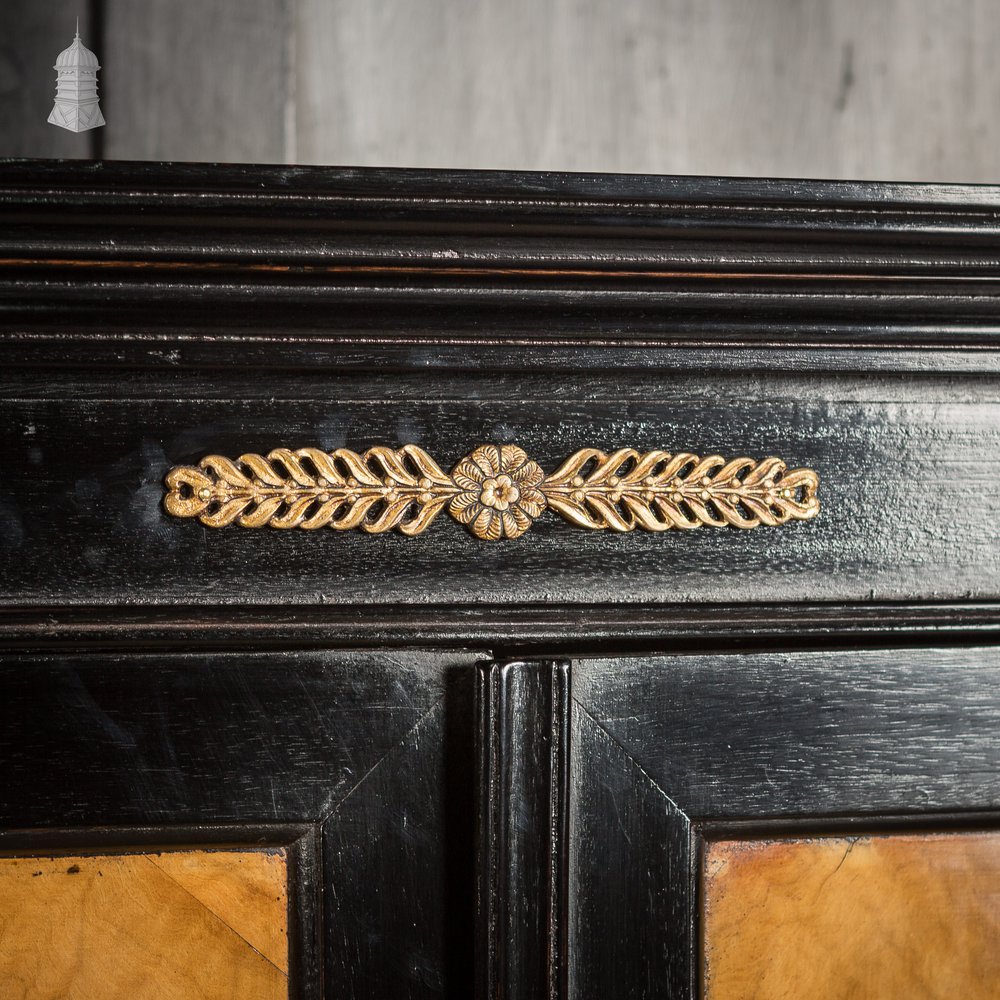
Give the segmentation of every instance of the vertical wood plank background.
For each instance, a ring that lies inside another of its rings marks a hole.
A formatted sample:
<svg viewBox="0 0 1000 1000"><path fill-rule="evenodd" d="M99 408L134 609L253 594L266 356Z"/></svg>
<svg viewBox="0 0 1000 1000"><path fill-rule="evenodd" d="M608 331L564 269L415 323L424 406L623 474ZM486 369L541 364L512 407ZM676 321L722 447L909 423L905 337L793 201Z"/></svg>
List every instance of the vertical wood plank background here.
<svg viewBox="0 0 1000 1000"><path fill-rule="evenodd" d="M289 62L290 0L104 0L105 51L99 55L109 68L102 108L111 127L106 128L105 151L107 158L244 162L284 162L286 158L286 122L293 79Z"/></svg>
<svg viewBox="0 0 1000 1000"><path fill-rule="evenodd" d="M440 0L92 0L7 0L0 8L0 154L154 159L625 171L1000 182L1000 2L991 0ZM100 39L86 38L101 60L102 107L108 122L98 143L46 124L54 90L54 56L70 42L77 9L100 28Z"/></svg>

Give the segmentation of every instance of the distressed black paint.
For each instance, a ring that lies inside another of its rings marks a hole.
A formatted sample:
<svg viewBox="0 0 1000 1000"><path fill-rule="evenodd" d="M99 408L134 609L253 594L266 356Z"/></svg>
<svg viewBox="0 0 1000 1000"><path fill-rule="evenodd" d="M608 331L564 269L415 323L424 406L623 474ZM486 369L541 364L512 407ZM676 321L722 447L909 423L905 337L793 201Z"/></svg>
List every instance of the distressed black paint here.
<svg viewBox="0 0 1000 1000"><path fill-rule="evenodd" d="M2 485L5 518L0 547L6 559L0 593L7 604L120 603L125 596L142 603L337 604L363 599L382 604L451 603L458 591L471 603L658 603L835 600L995 599L1000 591L1000 541L993 525L994 485L1000 475L1000 382L983 379L968 387L937 379L918 384L889 377L693 378L623 380L610 375L605 379L563 379L550 389L541 379L374 377L259 385L215 379L144 380L120 393L109 386L24 385L9 378L0 412L7 474ZM582 446L686 449L701 454L776 456L819 471L822 509L819 519L773 529L651 533L587 532L547 513L520 539L489 544L476 539L444 514L421 536L210 528L165 515L163 478L169 468L211 454L265 453L275 446L365 449L374 444L419 444L448 469L476 445L490 441L517 442L549 472Z"/></svg>

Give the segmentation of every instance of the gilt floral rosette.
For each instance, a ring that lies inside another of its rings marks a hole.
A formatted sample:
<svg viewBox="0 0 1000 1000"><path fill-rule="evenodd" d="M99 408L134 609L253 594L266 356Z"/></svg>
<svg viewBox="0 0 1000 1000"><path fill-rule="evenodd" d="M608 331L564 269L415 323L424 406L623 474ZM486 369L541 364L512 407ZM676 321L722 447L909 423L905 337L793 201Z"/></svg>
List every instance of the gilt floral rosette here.
<svg viewBox="0 0 1000 1000"><path fill-rule="evenodd" d="M452 473L452 480L463 490L449 502L449 513L459 522L468 525L476 536L484 539L515 538L527 531L546 506L546 499L539 487L545 477L541 467L529 458L521 448L513 445L498 446L481 446L459 462Z"/></svg>

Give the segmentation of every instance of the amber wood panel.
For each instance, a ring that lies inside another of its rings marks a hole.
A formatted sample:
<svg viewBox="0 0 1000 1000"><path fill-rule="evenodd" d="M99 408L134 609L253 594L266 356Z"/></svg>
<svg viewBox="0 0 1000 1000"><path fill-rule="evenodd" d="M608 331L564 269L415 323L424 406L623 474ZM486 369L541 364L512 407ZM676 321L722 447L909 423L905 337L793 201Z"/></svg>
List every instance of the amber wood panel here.
<svg viewBox="0 0 1000 1000"><path fill-rule="evenodd" d="M179 851L157 854L0 858L0 994L7 1000L143 1000L275 1000L288 997L287 866L283 850L263 851Z"/></svg>
<svg viewBox="0 0 1000 1000"><path fill-rule="evenodd" d="M723 841L707 844L703 872L703 993L705 1000L776 1000L793 996L813 1000L853 1000L857 998L961 998L968 1000L995 998L1000 980L1000 833L972 833Z"/></svg>

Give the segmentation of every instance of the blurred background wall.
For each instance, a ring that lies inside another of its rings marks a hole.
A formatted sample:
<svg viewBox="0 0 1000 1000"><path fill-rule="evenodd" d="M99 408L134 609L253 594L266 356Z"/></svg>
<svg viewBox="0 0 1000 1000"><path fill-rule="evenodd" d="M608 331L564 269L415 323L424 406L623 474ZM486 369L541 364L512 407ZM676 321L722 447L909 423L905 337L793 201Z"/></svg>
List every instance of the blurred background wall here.
<svg viewBox="0 0 1000 1000"><path fill-rule="evenodd" d="M0 155L579 170L1000 182L1000 0L71 0L3 0L0 4ZM98 54L105 128L77 135L45 123L55 91L55 55L71 42L77 14L84 43Z"/></svg>

